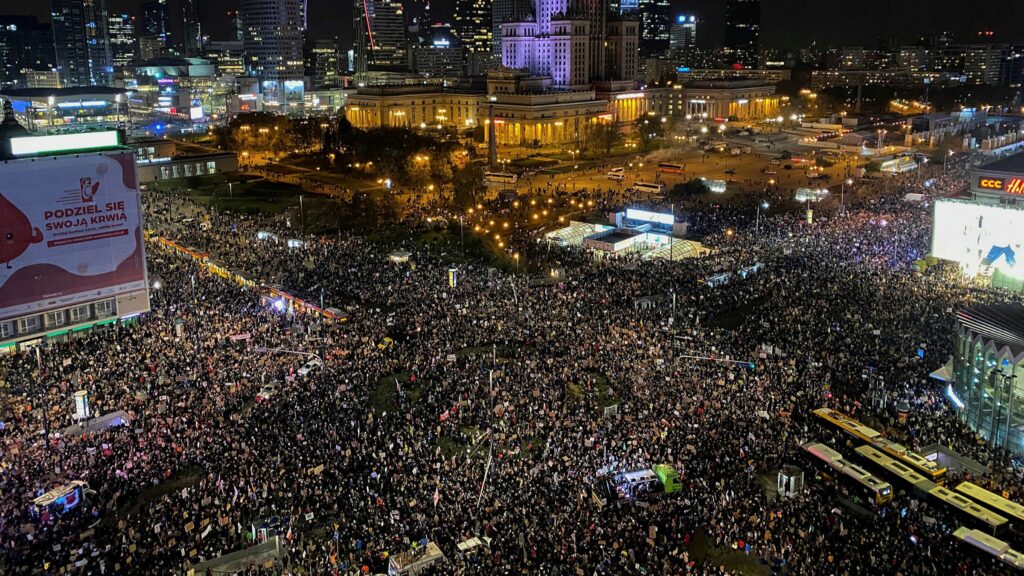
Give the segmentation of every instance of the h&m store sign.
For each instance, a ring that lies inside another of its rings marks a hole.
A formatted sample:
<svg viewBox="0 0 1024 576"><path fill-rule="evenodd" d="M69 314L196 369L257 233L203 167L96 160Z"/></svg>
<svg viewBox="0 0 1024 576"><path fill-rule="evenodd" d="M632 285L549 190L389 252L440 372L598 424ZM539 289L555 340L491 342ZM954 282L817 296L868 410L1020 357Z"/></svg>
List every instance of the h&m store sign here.
<svg viewBox="0 0 1024 576"><path fill-rule="evenodd" d="M1018 195L1024 195L1024 178L1005 178L986 176L981 176L978 180L978 187L984 190L989 190Z"/></svg>

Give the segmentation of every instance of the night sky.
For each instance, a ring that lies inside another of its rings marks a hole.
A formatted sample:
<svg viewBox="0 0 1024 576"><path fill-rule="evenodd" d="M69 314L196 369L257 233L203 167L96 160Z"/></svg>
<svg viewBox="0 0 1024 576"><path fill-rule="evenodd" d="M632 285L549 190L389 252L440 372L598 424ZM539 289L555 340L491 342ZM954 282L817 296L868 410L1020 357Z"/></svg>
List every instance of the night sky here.
<svg viewBox="0 0 1024 576"><path fill-rule="evenodd" d="M841 45L871 45L895 36L906 43L922 35L947 30L959 41L971 41L980 29L987 28L995 32L991 40L1001 42L1015 42L1024 39L1021 26L1024 21L1024 0L983 0L975 2L955 0L762 0L762 45L778 47L801 47L816 41L822 44ZM351 36L351 3L346 0L308 0L310 34L316 37L340 36L346 42ZM703 46L713 46L720 42L724 0L671 0L674 14L695 14L703 21L698 30L698 43ZM199 0L204 28L213 39L229 39L231 22L225 15L238 7L238 0ZM42 19L48 19L48 2L44 0L1 0L0 13L37 15ZM433 0L433 21L450 21L454 0ZM137 7L146 0L107 0L110 10L137 14ZM409 12L415 15L422 11L425 0L403 0ZM173 11L179 0L170 0Z"/></svg>

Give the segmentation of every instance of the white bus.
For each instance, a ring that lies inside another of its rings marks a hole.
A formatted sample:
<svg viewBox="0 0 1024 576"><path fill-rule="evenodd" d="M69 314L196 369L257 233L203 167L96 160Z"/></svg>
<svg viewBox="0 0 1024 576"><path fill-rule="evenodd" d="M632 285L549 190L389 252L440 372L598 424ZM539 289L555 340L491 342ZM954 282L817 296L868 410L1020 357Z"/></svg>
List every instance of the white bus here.
<svg viewBox="0 0 1024 576"><path fill-rule="evenodd" d="M634 182L632 188L636 191L659 195L664 193L664 185L655 183Z"/></svg>
<svg viewBox="0 0 1024 576"><path fill-rule="evenodd" d="M490 172L486 172L484 176L485 183L491 184L500 183L515 183L519 179L517 175L512 173Z"/></svg>
<svg viewBox="0 0 1024 576"><path fill-rule="evenodd" d="M676 174L685 174L686 172L685 165L678 163L659 163L657 169L658 172Z"/></svg>

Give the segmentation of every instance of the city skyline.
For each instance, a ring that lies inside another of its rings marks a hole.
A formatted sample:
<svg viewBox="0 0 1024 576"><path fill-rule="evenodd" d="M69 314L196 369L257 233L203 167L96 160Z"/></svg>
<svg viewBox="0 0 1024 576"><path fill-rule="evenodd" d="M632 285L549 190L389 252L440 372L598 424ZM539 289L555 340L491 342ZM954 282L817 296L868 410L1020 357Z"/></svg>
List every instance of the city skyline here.
<svg viewBox="0 0 1024 576"><path fill-rule="evenodd" d="M923 5L923 1L893 4L880 0L836 0L830 10L825 11L805 0L762 0L761 45L765 47L798 48L814 42L825 45L874 45L895 37L902 43L908 43L923 35L949 31L959 43L973 41L981 29L991 30L994 35L985 37L983 41L1010 43L1024 41L1014 23L1024 19L1024 4L1004 0L974 5L970 11L962 12L962 4L953 0L940 0ZM345 44L353 40L351 3L309 0L309 35L316 37L338 36ZM698 16L702 24L698 46L719 46L723 40L725 3L718 0L674 0L671 4L671 15L693 14ZM200 9L203 28L215 40L232 38L233 26L227 13L238 8L239 0L205 0ZM6 14L30 14L49 22L49 5L33 0L9 0L2 11ZM449 22L453 20L454 0L435 0L431 5L432 20ZM108 0L109 12L127 12L137 17L143 0ZM411 17L421 13L415 7L422 2L406 3ZM843 26L836 25L836 18L842 18ZM182 0L170 0L177 7ZM878 14L885 14L885 19L877 20ZM956 18L948 17L955 12Z"/></svg>

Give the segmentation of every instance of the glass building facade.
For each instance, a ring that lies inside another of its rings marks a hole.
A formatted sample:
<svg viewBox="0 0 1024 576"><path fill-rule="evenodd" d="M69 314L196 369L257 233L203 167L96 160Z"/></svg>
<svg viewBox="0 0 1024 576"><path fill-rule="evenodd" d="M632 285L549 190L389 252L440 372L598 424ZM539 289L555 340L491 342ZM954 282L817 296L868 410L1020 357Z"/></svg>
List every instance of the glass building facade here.
<svg viewBox="0 0 1024 576"><path fill-rule="evenodd" d="M1018 455L1024 455L1024 306L1007 304L972 308L958 313L958 332L953 358L953 375L947 393L964 421L993 447L1004 448Z"/></svg>

